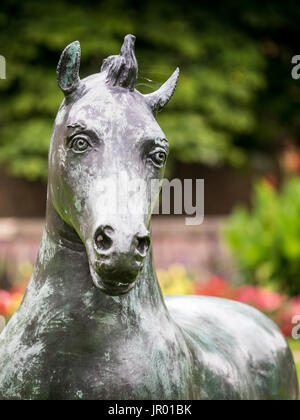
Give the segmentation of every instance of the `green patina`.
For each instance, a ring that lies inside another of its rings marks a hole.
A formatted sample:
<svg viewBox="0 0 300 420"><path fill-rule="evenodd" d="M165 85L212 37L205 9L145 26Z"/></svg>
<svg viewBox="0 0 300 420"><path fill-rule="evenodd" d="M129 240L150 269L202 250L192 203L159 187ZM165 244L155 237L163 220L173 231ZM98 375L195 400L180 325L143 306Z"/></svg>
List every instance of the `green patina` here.
<svg viewBox="0 0 300 420"><path fill-rule="evenodd" d="M168 102L174 92L178 76L178 70L155 92L145 96L134 90L137 74L137 64L134 53L134 36L127 34L119 55L108 57L99 74L79 80L80 45L77 41L64 50L57 69L58 83L65 96L51 139L46 227L35 268L22 304L0 334L0 399L168 399L172 400L193 399L298 399L298 387L295 365L287 343L274 323L252 307L224 299L196 296L162 296L154 269L150 236L150 194L137 197L147 205L148 214L115 214L110 206L112 191L102 192L99 200L99 183L113 173L125 172L129 177L142 179L148 184L155 177L162 180L165 160L154 159L157 148L167 157L167 141L153 114ZM78 135L82 141L79 149L73 146L73 139ZM66 139L72 140L71 147L65 147ZM126 205L131 197L123 194ZM109 130L103 131L103 125L109 126ZM77 132L69 134L70 127ZM105 213L103 205L110 208Z"/></svg>
<svg viewBox="0 0 300 420"><path fill-rule="evenodd" d="M66 89L67 88L71 87L75 79L77 71L78 63L78 61L80 57L80 46L78 42L75 42L71 44L63 57L65 59L61 62L61 66L65 67L64 68L64 72L60 73L60 80Z"/></svg>

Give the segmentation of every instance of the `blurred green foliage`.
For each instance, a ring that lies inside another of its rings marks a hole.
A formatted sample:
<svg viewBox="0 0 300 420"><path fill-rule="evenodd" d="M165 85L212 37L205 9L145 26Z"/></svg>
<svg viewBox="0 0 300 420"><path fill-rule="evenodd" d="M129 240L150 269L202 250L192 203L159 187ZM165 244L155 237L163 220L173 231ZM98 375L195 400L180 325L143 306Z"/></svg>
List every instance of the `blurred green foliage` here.
<svg viewBox="0 0 300 420"><path fill-rule="evenodd" d="M299 177L292 177L284 181L279 192L265 180L256 184L253 200L253 207L251 211L238 207L229 218L225 226L224 235L236 259L238 266L243 274L247 283L272 286L276 289L291 296L298 295L300 287L300 182Z"/></svg>
<svg viewBox="0 0 300 420"><path fill-rule="evenodd" d="M82 51L81 78L100 70L102 59L109 55L118 53L125 33L134 33L137 37L136 52L140 67L137 88L144 93L157 89L169 76L177 65L181 68L180 82L174 98L168 107L168 112L158 115L159 122L168 135L172 146L173 159L186 162L199 162L213 165L224 162L239 166L249 162L249 156L264 152L266 157L287 136L292 137L300 121L296 109L300 87L291 77L291 57L296 54L300 9L293 1L273 2L245 1L241 3L231 0L220 4L204 1L197 3L171 0L146 2L127 0L96 1L54 0L50 2L10 0L2 0L0 14L0 54L5 56L7 64L7 79L0 81L1 106L0 119L0 162L13 174L31 179L47 178L47 153L52 123L62 97L56 85L55 69L61 52L67 44L77 39L81 41Z"/></svg>

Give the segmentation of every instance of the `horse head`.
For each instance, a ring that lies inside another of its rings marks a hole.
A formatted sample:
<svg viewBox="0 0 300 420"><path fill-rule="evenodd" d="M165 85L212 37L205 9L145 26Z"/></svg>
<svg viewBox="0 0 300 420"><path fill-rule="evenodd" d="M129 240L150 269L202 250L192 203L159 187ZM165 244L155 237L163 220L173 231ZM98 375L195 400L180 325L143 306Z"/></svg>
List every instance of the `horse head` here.
<svg viewBox="0 0 300 420"><path fill-rule="evenodd" d="M104 60L100 72L81 80L79 76L80 58L80 43L76 41L66 47L60 58L57 70L57 81L65 96L57 115L52 135L49 157L49 198L54 208L64 222L76 232L85 247L89 262L91 276L95 285L107 294L116 295L128 292L134 285L150 247L150 237L149 230L151 214L159 191L159 182L151 182L162 178L168 152L168 142L165 135L155 119L154 114L165 106L174 93L179 73L177 68L173 74L157 91L144 95L135 89L138 70L134 49L135 37L128 34L125 38L119 55L111 56ZM133 190L127 192L123 185L126 180L126 185L138 184ZM139 208L143 211L128 211Z"/></svg>

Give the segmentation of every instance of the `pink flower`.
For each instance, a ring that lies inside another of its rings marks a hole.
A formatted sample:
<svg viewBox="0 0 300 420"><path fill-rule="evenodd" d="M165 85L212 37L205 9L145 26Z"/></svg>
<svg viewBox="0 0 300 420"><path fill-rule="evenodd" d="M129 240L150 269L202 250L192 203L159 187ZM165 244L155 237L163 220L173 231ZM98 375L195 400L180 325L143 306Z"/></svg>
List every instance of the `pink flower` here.
<svg viewBox="0 0 300 420"><path fill-rule="evenodd" d="M255 306L261 310L267 312L273 312L279 309L282 305L284 303L285 297L277 293L271 291L267 289L253 286L248 286L246 285L241 287L237 291L237 300L241 302Z"/></svg>
<svg viewBox="0 0 300 420"><path fill-rule="evenodd" d="M277 314L276 321L284 335L287 337L290 337L293 329L294 325L292 322L292 320L296 315L300 315L300 296L296 296L298 297L293 298L285 305L281 311Z"/></svg>

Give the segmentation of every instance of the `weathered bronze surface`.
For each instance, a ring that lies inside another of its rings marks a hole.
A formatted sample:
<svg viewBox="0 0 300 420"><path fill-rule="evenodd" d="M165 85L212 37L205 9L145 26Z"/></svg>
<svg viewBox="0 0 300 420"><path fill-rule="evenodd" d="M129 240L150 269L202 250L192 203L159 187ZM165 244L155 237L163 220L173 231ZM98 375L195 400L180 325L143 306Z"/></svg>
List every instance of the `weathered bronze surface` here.
<svg viewBox="0 0 300 420"><path fill-rule="evenodd" d="M152 208L148 192L137 191L129 200L146 203L146 214L134 215L129 212L116 215L102 209L109 209L111 189L100 189L102 180L124 172L129 179L141 178L146 181L162 177L168 149L166 137L153 116L153 112L164 107L174 92L178 76L178 69L159 90L144 96L134 88L137 75L137 64L134 52L134 36L126 35L120 54L104 60L100 73L79 80L80 46L78 42L71 43L63 52L57 70L58 83L65 96L54 123L49 156L49 176L46 224L35 268L23 302L0 335L0 399L297 399L298 391L295 367L289 347L275 324L255 309L233 301L206 297L180 296L162 297L153 266L149 231Z"/></svg>

